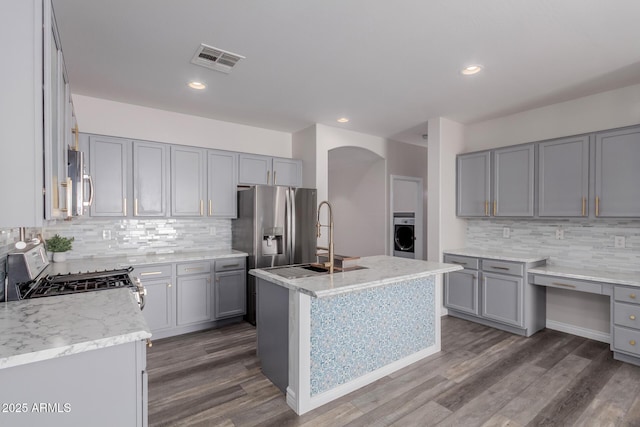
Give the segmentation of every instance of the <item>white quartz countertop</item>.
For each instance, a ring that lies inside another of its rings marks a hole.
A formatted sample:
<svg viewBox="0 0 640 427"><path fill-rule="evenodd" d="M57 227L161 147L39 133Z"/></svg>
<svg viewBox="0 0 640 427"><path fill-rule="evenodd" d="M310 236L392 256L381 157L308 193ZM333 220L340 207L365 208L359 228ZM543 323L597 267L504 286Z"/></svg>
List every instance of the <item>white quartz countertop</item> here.
<svg viewBox="0 0 640 427"><path fill-rule="evenodd" d="M461 248L459 249L444 250L444 254L448 254L455 255L472 257L508 261L528 263L533 263L549 259L549 256L536 254L519 253L512 251L504 251L488 250L473 248Z"/></svg>
<svg viewBox="0 0 640 427"><path fill-rule="evenodd" d="M332 274L322 274L310 277L294 279L287 279L263 269L253 269L248 272L257 277L290 289L298 291L319 298L352 292L389 284L404 280L409 280L463 269L458 265L432 262L380 255L360 258L358 265L368 268L344 272L336 272Z"/></svg>
<svg viewBox="0 0 640 427"><path fill-rule="evenodd" d="M95 292L91 292L8 302L0 305L0 369L6 368L92 350L150 338L151 334L140 309L130 289L120 288Z"/></svg>
<svg viewBox="0 0 640 427"><path fill-rule="evenodd" d="M547 265L548 266L532 268L527 271L531 274L536 274L561 277L574 279L585 280L615 284L634 286L640 287L640 273L617 272L597 270L580 269L561 266Z"/></svg>
<svg viewBox="0 0 640 427"><path fill-rule="evenodd" d="M133 266L138 266L195 261L218 259L238 257L246 257L248 254L244 252L228 249L230 250L219 250L175 253L165 254L156 254L133 256L101 257L94 257L90 258L69 260L65 262L51 263L48 274L59 274L74 273L90 271L115 269Z"/></svg>

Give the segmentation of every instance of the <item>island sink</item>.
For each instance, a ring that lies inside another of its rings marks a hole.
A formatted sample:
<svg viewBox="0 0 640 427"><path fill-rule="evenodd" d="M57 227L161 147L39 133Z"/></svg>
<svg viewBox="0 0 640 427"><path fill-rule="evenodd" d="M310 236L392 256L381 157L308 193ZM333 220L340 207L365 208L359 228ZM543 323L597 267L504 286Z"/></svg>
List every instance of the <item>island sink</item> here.
<svg viewBox="0 0 640 427"><path fill-rule="evenodd" d="M287 279L297 279L328 274L330 269L317 264L301 264L299 265L275 266L277 267L264 268L265 271ZM358 266L349 269L348 271L364 269L368 267Z"/></svg>

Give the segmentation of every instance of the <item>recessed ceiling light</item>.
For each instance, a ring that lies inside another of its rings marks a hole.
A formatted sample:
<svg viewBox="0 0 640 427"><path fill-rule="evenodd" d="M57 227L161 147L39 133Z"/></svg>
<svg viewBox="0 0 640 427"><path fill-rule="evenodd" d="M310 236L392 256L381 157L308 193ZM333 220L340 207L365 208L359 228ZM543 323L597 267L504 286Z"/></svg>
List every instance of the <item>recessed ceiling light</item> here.
<svg viewBox="0 0 640 427"><path fill-rule="evenodd" d="M483 67L480 65L471 65L462 69L461 72L464 75L471 75L479 73L482 69Z"/></svg>
<svg viewBox="0 0 640 427"><path fill-rule="evenodd" d="M192 81L188 83L188 86L193 89L200 90L202 90L206 88L206 86L204 83L196 81Z"/></svg>
<svg viewBox="0 0 640 427"><path fill-rule="evenodd" d="M342 117L336 120L340 123L345 123L349 122L349 119L345 117Z"/></svg>

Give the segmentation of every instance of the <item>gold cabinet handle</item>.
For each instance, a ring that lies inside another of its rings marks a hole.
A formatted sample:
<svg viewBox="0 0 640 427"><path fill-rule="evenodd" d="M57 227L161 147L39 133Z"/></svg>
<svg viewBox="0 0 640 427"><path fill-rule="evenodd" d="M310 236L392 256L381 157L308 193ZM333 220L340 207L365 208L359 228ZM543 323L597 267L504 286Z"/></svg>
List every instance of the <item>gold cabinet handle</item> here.
<svg viewBox="0 0 640 427"><path fill-rule="evenodd" d="M124 216L127 216L127 200L125 197L123 200L123 212Z"/></svg>
<svg viewBox="0 0 640 427"><path fill-rule="evenodd" d="M267 171L267 185L269 185L270 177L270 171Z"/></svg>
<svg viewBox="0 0 640 427"><path fill-rule="evenodd" d="M582 199L582 215L583 217L586 216L586 199L584 196Z"/></svg>
<svg viewBox="0 0 640 427"><path fill-rule="evenodd" d="M273 175L273 185L277 185L276 182L276 172L278 172L274 170Z"/></svg>
<svg viewBox="0 0 640 427"><path fill-rule="evenodd" d="M200 201L200 216L204 216L204 203L202 199Z"/></svg>
<svg viewBox="0 0 640 427"><path fill-rule="evenodd" d="M634 340L630 340L629 343L630 345L634 346L636 345L636 341Z"/></svg>
<svg viewBox="0 0 640 427"><path fill-rule="evenodd" d="M172 286L172 284L170 283L166 285L168 286L166 287L171 288Z"/></svg>
<svg viewBox="0 0 640 427"><path fill-rule="evenodd" d="M508 272L509 268L505 267L491 266L490 268L494 269L503 270L507 270Z"/></svg>
<svg viewBox="0 0 640 427"><path fill-rule="evenodd" d="M147 347L151 348L153 344L151 340L152 339L146 339L146 343Z"/></svg>
<svg viewBox="0 0 640 427"><path fill-rule="evenodd" d="M598 196L596 196L595 201L595 216L598 217L600 212L599 213L600 205L600 200Z"/></svg>
<svg viewBox="0 0 640 427"><path fill-rule="evenodd" d="M136 197L134 200L134 216L138 216L138 200Z"/></svg>
<svg viewBox="0 0 640 427"><path fill-rule="evenodd" d="M493 207L493 216L496 216L497 214L497 200L494 200Z"/></svg>
<svg viewBox="0 0 640 427"><path fill-rule="evenodd" d="M451 263L465 266L468 264L466 262L454 261L450 261Z"/></svg>
<svg viewBox="0 0 640 427"><path fill-rule="evenodd" d="M636 298L636 294L631 294L630 293L629 298L634 299Z"/></svg>
<svg viewBox="0 0 640 427"><path fill-rule="evenodd" d="M160 271L156 271L152 272L146 272L140 273L140 276L149 276L162 274L162 272Z"/></svg>
<svg viewBox="0 0 640 427"><path fill-rule="evenodd" d="M556 282L552 282L553 285L564 287L575 289L576 287L575 285L567 284Z"/></svg>
<svg viewBox="0 0 640 427"><path fill-rule="evenodd" d="M195 268L185 268L185 271L198 271L202 270L202 267L199 267Z"/></svg>
<svg viewBox="0 0 640 427"><path fill-rule="evenodd" d="M209 216L212 216L213 214L212 204L212 200L210 198L209 201L208 206Z"/></svg>
<svg viewBox="0 0 640 427"><path fill-rule="evenodd" d="M489 216L489 201L485 201L485 216Z"/></svg>
<svg viewBox="0 0 640 427"><path fill-rule="evenodd" d="M636 320L636 316L634 315L630 315L629 318L631 320Z"/></svg>

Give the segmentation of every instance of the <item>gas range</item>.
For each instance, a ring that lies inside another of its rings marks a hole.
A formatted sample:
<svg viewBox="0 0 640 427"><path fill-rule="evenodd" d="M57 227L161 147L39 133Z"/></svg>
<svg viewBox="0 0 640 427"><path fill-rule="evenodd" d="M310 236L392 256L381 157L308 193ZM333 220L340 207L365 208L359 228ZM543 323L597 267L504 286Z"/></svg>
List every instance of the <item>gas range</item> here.
<svg viewBox="0 0 640 427"><path fill-rule="evenodd" d="M49 262L42 244L29 245L27 248L9 253L7 261L7 285L0 294L0 301L10 301L55 296L85 292L91 292L126 287L131 289L141 309L144 309L146 290L141 284L139 279L132 279L130 273L134 271L132 267L99 271L49 275Z"/></svg>

